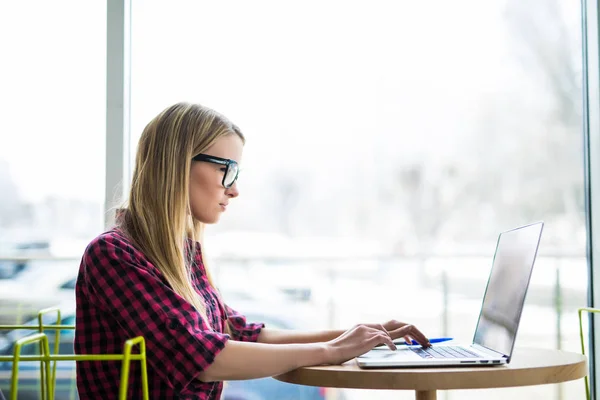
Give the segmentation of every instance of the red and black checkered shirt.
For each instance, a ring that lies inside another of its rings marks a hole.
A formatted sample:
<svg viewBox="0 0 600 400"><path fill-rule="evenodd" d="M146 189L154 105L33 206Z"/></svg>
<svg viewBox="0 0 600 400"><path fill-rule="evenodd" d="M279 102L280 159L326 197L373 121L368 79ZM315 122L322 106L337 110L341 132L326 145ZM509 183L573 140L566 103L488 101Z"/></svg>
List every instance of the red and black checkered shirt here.
<svg viewBox="0 0 600 400"><path fill-rule="evenodd" d="M149 391L151 399L219 399L223 388L222 382L203 383L196 376L211 364L230 338L224 331L226 318L228 318L232 329L232 340L255 341L264 325L247 323L246 318L222 303L219 296L208 283L199 244L191 245L195 260L192 271L193 284L206 303L208 320L203 319L193 306L173 291L160 271L118 230L114 229L101 235L92 241L86 249L82 259L76 286L76 315L75 354L122 354L125 340L143 335L146 343ZM121 368L121 361L77 361L77 385L80 399L112 399L118 396ZM140 367L139 361L132 361L129 377L128 399L142 399Z"/></svg>

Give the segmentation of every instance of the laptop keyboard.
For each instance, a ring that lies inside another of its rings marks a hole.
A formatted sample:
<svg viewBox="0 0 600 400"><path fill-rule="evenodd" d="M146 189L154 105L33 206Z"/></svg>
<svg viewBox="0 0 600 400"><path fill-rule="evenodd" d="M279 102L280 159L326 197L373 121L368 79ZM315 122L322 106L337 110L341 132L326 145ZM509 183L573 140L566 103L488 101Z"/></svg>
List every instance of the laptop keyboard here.
<svg viewBox="0 0 600 400"><path fill-rule="evenodd" d="M442 346L436 347L432 346L427 348L419 347L410 347L411 350L423 358L482 358L481 356L463 347L457 346Z"/></svg>

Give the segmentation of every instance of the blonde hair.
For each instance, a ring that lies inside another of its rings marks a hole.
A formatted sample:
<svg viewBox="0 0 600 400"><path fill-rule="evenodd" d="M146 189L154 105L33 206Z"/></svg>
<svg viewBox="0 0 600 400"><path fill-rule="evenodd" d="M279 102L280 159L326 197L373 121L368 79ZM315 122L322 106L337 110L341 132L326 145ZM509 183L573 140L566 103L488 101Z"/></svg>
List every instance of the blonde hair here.
<svg viewBox="0 0 600 400"><path fill-rule="evenodd" d="M197 104L179 103L164 110L146 126L139 141L129 199L126 208L117 222L120 228L163 274L173 290L195 307L202 316L206 319L206 305L192 285L191 268L195 251L194 242L203 244L204 224L192 216L189 199L189 183L192 158L207 149L221 137L234 134L245 140L239 128L215 111ZM209 283L215 288L214 282L205 264ZM193 240L191 249L188 243L189 239Z"/></svg>

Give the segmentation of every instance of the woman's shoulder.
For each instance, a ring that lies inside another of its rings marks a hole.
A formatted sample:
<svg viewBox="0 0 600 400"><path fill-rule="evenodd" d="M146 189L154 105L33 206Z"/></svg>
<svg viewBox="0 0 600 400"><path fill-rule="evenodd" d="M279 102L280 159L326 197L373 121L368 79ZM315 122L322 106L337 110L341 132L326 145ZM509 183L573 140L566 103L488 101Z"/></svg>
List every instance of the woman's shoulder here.
<svg viewBox="0 0 600 400"><path fill-rule="evenodd" d="M85 272L86 275L93 276L98 276L106 274L108 270L118 274L125 274L133 268L158 276L162 276L160 272L143 252L136 248L133 241L127 237L125 233L118 228L114 228L103 233L94 238L88 245L83 255L80 266L80 270Z"/></svg>
<svg viewBox="0 0 600 400"><path fill-rule="evenodd" d="M144 255L135 248L131 240L118 228L114 228L100 234L90 241L84 252L84 258L120 259L118 260L129 259L145 259Z"/></svg>
<svg viewBox="0 0 600 400"><path fill-rule="evenodd" d="M100 234L90 241L87 247L87 250L102 246L110 245L114 246L121 247L131 246L131 241L117 228L113 228Z"/></svg>

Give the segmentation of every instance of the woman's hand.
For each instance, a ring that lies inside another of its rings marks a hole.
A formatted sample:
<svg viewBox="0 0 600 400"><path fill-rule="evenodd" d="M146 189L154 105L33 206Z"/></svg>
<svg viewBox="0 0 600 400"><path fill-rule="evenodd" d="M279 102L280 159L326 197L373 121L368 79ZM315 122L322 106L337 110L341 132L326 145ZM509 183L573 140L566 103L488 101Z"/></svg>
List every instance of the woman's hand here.
<svg viewBox="0 0 600 400"><path fill-rule="evenodd" d="M392 340L403 337L406 343L410 343L413 339L422 346L427 347L431 345L427 337L413 325L393 320L391 320L383 324L365 324L366 326L386 332Z"/></svg>
<svg viewBox="0 0 600 400"><path fill-rule="evenodd" d="M369 351L380 344L386 344L391 350L396 350L396 346L394 345L390 336L385 330L366 325L357 325L331 341L325 343L327 352L327 364L339 364L361 355Z"/></svg>

